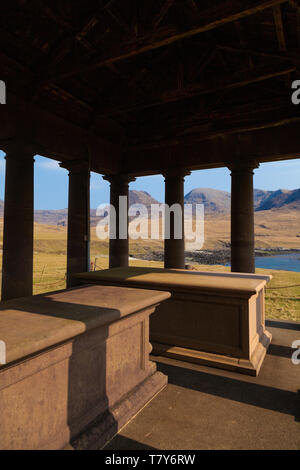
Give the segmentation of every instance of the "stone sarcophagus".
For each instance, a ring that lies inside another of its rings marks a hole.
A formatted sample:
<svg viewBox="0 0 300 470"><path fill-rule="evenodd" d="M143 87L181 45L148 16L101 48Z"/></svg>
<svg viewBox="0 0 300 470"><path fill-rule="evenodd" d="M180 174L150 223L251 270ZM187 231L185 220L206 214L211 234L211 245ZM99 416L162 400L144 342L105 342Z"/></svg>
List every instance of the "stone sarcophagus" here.
<svg viewBox="0 0 300 470"><path fill-rule="evenodd" d="M171 298L158 307L150 322L150 340L153 346L153 354L164 355L186 361L205 364L253 375L258 374L272 336L265 328L264 299L264 287L271 277L251 274L214 273L164 269L131 267L129 268L117 268L89 273L82 273L75 276L85 282L153 289L172 292Z"/></svg>
<svg viewBox="0 0 300 470"><path fill-rule="evenodd" d="M0 338L3 344L0 368L0 449L59 449L71 446L78 449L100 448L151 399L166 386L167 377L156 371L156 364L149 360L150 345L149 340L149 316L161 302L169 298L170 294L166 292L102 286L85 286L68 290L10 301L2 302L0 309Z"/></svg>

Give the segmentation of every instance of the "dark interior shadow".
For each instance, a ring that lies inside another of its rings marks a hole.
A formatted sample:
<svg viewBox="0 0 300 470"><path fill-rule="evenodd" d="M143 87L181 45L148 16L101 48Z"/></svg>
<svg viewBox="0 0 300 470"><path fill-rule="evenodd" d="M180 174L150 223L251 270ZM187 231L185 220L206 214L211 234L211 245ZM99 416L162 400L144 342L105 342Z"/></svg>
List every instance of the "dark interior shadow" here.
<svg viewBox="0 0 300 470"><path fill-rule="evenodd" d="M130 439L120 434L118 434L105 446L104 446L102 450L104 451L117 450L133 450L137 451L142 450L157 450L157 449L144 444L135 440Z"/></svg>
<svg viewBox="0 0 300 470"><path fill-rule="evenodd" d="M267 327L292 330L296 331L300 331L300 323L298 322L281 321L277 320L267 319L265 322Z"/></svg>
<svg viewBox="0 0 300 470"><path fill-rule="evenodd" d="M268 348L267 354L280 357L288 358L290 359L291 358L294 351L291 347L273 344L271 343Z"/></svg>
<svg viewBox="0 0 300 470"><path fill-rule="evenodd" d="M300 421L300 394L253 383L200 371L197 371L176 366L157 362L157 369L167 375L169 383L201 392L202 393L209 394L242 403L294 416L296 421Z"/></svg>

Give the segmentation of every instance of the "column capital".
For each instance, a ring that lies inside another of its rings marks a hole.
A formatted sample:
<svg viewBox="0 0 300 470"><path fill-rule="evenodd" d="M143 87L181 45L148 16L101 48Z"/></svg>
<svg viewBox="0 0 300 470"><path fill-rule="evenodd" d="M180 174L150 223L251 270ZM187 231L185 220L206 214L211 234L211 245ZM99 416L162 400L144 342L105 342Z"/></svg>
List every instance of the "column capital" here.
<svg viewBox="0 0 300 470"><path fill-rule="evenodd" d="M163 175L165 179L178 178L184 178L192 173L191 172L191 171L185 168L178 167L174 167L174 168L167 169L163 171L162 170L162 175Z"/></svg>
<svg viewBox="0 0 300 470"><path fill-rule="evenodd" d="M104 175L103 178L105 180L112 184L130 184L128 183L133 182L137 179L127 174L114 174L112 175Z"/></svg>
<svg viewBox="0 0 300 470"><path fill-rule="evenodd" d="M78 174L90 171L90 165L88 161L86 160L72 160L70 161L66 161L59 164L60 167L68 170L70 174Z"/></svg>
<svg viewBox="0 0 300 470"><path fill-rule="evenodd" d="M240 172L247 173L253 173L253 171L257 168L259 168L259 162L255 160L246 161L240 160L238 161L236 160L231 162L226 165L228 168L232 173L242 173Z"/></svg>
<svg viewBox="0 0 300 470"><path fill-rule="evenodd" d="M33 159L34 155L36 155L36 149L34 145L27 141L23 139L12 139L7 141L6 141L1 145L4 150L6 154L5 159L10 158L16 158L21 160L28 159Z"/></svg>

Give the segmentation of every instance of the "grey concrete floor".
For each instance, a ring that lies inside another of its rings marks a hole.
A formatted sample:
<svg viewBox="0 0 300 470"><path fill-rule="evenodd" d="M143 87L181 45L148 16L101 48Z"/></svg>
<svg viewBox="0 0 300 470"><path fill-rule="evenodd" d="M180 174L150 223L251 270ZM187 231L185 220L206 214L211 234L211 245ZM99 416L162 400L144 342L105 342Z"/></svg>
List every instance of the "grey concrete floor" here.
<svg viewBox="0 0 300 470"><path fill-rule="evenodd" d="M300 365L294 365L291 360L292 350L291 345L294 340L300 340L300 324L275 321L268 321L268 328L273 335L273 340L258 377L252 377L236 373L182 362L161 357L156 359L158 369L170 377L168 386L160 393L106 446L104 450L132 450L153 449L164 450L227 449L300 449Z"/></svg>

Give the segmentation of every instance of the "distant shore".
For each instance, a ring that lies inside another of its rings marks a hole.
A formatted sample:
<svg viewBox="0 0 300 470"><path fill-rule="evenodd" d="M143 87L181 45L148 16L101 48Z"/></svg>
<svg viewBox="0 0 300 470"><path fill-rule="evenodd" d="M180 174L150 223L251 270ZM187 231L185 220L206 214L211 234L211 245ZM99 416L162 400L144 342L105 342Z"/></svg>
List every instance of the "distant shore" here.
<svg viewBox="0 0 300 470"><path fill-rule="evenodd" d="M196 262L200 264L206 264L211 265L220 264L222 265L229 264L231 260L231 253L229 248L225 250L213 250L209 251L207 250L191 252L186 252L186 260ZM263 257L292 254L299 252L300 256L300 249L293 249L271 248L266 249L255 249L255 257Z"/></svg>
<svg viewBox="0 0 300 470"><path fill-rule="evenodd" d="M193 262L200 264L213 265L225 265L230 263L231 258L231 254L230 249L226 249L222 250L208 250L186 251L185 256L186 263ZM255 257L264 257L290 254L299 253L299 259L300 257L300 249L268 248L264 249L260 248L255 250ZM145 253L137 255L139 259L159 261L163 261L164 257L164 253L161 251L150 250Z"/></svg>

